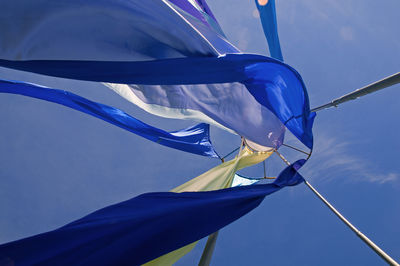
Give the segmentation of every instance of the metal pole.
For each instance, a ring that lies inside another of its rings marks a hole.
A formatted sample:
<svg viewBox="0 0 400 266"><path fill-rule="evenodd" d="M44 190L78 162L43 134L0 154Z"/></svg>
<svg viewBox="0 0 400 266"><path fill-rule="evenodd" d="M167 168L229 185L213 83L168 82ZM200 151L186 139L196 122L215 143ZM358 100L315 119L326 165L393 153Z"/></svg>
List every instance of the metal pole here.
<svg viewBox="0 0 400 266"><path fill-rule="evenodd" d="M201 258L198 265L201 266L209 266L212 258L213 253L215 248L216 242L218 235L219 231L217 231L209 236L205 247L202 254ZM236 151L240 149L240 151L244 143L243 137L240 146L228 154L221 158L222 163L224 162L224 158L225 158L230 155Z"/></svg>
<svg viewBox="0 0 400 266"><path fill-rule="evenodd" d="M360 231L352 224L323 197L309 182L305 180L304 182L314 193L329 209L333 211L336 216L344 223L362 240L371 248L383 259L390 265L397 266L399 266L399 264L366 236Z"/></svg>
<svg viewBox="0 0 400 266"><path fill-rule="evenodd" d="M400 72L396 73L383 79L356 90L334 100L329 103L323 105L312 109L313 110L310 111L315 112L332 107L336 107L340 104L344 103L351 100L354 100L360 97L394 85L400 83Z"/></svg>
<svg viewBox="0 0 400 266"><path fill-rule="evenodd" d="M397 262L386 253L360 231L352 224L335 208L306 180L304 182L307 186L336 216L346 225L363 241L371 248L383 259L390 265L395 266L400 266ZM276 151L277 155L288 165L290 165L289 161L286 160L280 153Z"/></svg>
<svg viewBox="0 0 400 266"><path fill-rule="evenodd" d="M218 236L218 232L220 231L218 231L209 236L205 247L201 257L200 261L198 265L201 266L209 266L212 258L213 252L215 248L216 242Z"/></svg>

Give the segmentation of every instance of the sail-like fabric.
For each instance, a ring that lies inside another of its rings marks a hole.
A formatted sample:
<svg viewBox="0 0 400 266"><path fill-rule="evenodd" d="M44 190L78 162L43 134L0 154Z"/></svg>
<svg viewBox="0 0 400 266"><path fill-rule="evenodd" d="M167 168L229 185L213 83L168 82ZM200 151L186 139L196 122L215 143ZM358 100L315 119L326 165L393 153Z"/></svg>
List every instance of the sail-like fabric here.
<svg viewBox="0 0 400 266"><path fill-rule="evenodd" d="M59 0L56 5L53 0L38 0L34 2L27 0L1 0L0 27L1 34L0 48L1 58L11 60L91 60L114 61L132 61L195 56L209 56L229 52L238 51L223 38L216 34L212 27L206 24L197 17L190 14L188 9L184 10L168 0L89 0L85 1L75 0Z"/></svg>
<svg viewBox="0 0 400 266"><path fill-rule="evenodd" d="M79 264L92 265L140 265L181 247L189 244L215 232L238 219L255 208L263 201L264 197L279 190L283 187L297 185L305 180L296 172L305 160L301 160L284 170L278 177L274 183L269 184L239 187L213 191L173 193L174 192L148 193L97 211L56 230L5 244L0 245L0 261L10 263L14 265L75 265ZM208 218L213 216L212 223Z"/></svg>
<svg viewBox="0 0 400 266"><path fill-rule="evenodd" d="M254 152L250 151L247 147L244 147L238 155L238 156L231 160L223 163L213 168L212 169L172 190L172 192L204 191L216 190L218 189L227 188L232 186L232 182L235 176L236 172L242 169L259 163L265 160L274 153L273 151L267 152Z"/></svg>
<svg viewBox="0 0 400 266"><path fill-rule="evenodd" d="M161 88L153 87L148 87L133 93L133 89L128 86L129 92L124 86L118 91L126 97L145 98L148 104L157 105L161 109L172 109L183 115L186 109L197 111L212 118L250 140L264 146L278 148L282 142L284 131L283 124L308 147L312 148L312 126L315 113L310 113L309 101L305 85L299 73L289 66L277 60L263 56L247 54L230 54L219 57L202 57L132 62L68 61L12 61L0 60L0 65L22 70L28 70L33 72L77 79L131 83L153 85L199 84L200 86L187 87L175 86ZM231 87L227 90L211 89L204 83L216 83L231 84L236 82L247 89ZM252 116L248 118L244 115L248 113Z"/></svg>
<svg viewBox="0 0 400 266"><path fill-rule="evenodd" d="M271 57L283 61L283 60L278 33L277 24L276 11L275 4L275 0L255 0L256 5L259 12L262 25L265 36L267 40Z"/></svg>
<svg viewBox="0 0 400 266"><path fill-rule="evenodd" d="M175 81L168 80L160 69L136 68L131 65L143 61L153 68L154 62L173 63L161 59L217 59L225 54L237 54L241 52L227 41L204 1L131 0L127 1L103 0L97 1L59 0L56 5L52 0L41 0L33 2L26 0L0 0L3 11L0 15L0 32L0 66L62 77L127 84L123 85L108 84L118 93L148 112L165 117L191 119L221 126L263 146L278 148L283 139L284 125L307 145L311 146L309 127L310 123L307 97L304 85L300 79L296 87L285 75L278 75L279 71L272 71L268 79L259 79L267 72L275 68L293 71L289 66L267 63L268 59L263 59L262 70L253 64L247 65L248 54L240 58L244 60L239 66L231 60L216 60L216 64L226 61L231 68L240 67L239 72L231 71L231 75L237 78L220 78L218 72L212 70L212 66L203 66L208 73L202 80L196 79L199 69L190 68L192 72L187 78L173 64L166 66L169 71L167 76L179 77ZM197 63L189 60L186 65ZM298 106L304 107L300 111Z"/></svg>
<svg viewBox="0 0 400 266"><path fill-rule="evenodd" d="M236 172L241 169L257 164L267 159L274 152L254 152L245 147L244 147L234 159L223 163L215 167L195 178L171 190L171 192L188 192L209 191L244 185L249 185L254 183L253 180L238 176ZM145 264L146 266L167 265L172 265L182 257L192 250L198 242L194 242L164 255Z"/></svg>
<svg viewBox="0 0 400 266"><path fill-rule="evenodd" d="M204 123L196 125L186 129L172 132L167 132L144 123L137 119L118 109L106 105L91 101L85 98L64 90L53 89L29 83L10 81L0 79L0 93L6 93L22 95L39 99L63 105L98 118L152 141L165 146L191 153L214 158L218 156L210 141L209 125Z"/></svg>

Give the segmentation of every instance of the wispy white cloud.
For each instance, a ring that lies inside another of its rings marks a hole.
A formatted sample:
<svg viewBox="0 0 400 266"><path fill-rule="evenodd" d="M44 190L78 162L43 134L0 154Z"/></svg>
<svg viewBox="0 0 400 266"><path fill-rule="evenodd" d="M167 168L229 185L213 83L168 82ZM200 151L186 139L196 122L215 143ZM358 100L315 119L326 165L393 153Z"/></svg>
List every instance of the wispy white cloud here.
<svg viewBox="0 0 400 266"><path fill-rule="evenodd" d="M316 138L315 149L309 163L304 168L303 174L311 178L321 178L326 181L330 181L333 179L338 179L345 180L347 182L369 182L381 184L399 181L400 177L399 173L390 172L386 172L378 166L362 157L351 152L350 143L342 141L325 133L326 134L321 134Z"/></svg>
<svg viewBox="0 0 400 266"><path fill-rule="evenodd" d="M342 39L346 41L350 41L354 40L354 32L352 28L350 27L344 27L340 28L340 35Z"/></svg>

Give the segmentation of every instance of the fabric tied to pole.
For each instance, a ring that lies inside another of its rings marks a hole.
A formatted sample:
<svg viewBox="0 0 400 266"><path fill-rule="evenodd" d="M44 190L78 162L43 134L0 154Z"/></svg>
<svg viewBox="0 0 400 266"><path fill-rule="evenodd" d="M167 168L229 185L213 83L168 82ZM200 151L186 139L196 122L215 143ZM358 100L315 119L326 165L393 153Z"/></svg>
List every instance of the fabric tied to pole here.
<svg viewBox="0 0 400 266"><path fill-rule="evenodd" d="M15 81L0 80L0 93L18 94L51 102L63 105L98 118L152 141L165 146L191 153L209 157L217 158L218 156L210 141L209 125L202 123L182 130L171 132L167 132L144 123L137 119L118 109L106 105L91 101L87 99L67 91L44 87L33 84Z"/></svg>
<svg viewBox="0 0 400 266"><path fill-rule="evenodd" d="M235 176L236 172L244 168L260 163L265 160L273 154L272 150L268 152L254 152L250 150L245 146L234 159L223 163L215 167L170 191L175 192L205 191L214 190L231 187L233 180Z"/></svg>
<svg viewBox="0 0 400 266"><path fill-rule="evenodd" d="M283 61L283 60L278 33L277 24L276 11L275 4L275 0L255 0L256 5L259 12L262 25L265 36L267 40L271 57Z"/></svg>
<svg viewBox="0 0 400 266"><path fill-rule="evenodd" d="M253 152L246 147L244 147L234 159L223 163L215 167L195 178L171 190L171 192L188 192L209 191L244 185L249 185L254 183L253 180L238 176L236 172L241 169L257 164L267 159L274 152ZM182 257L191 251L195 246L198 243L196 242L190 244L166 254L145 264L146 266L167 265L172 265Z"/></svg>
<svg viewBox="0 0 400 266"><path fill-rule="evenodd" d="M34 236L20 240L0 245L0 263L9 263L15 265L31 265L35 264L52 265L139 265L198 240L215 232L246 214L258 206L266 196L277 191L286 186L293 186L303 182L303 178L296 170L304 164L304 160L299 160L284 170L278 177L275 182L270 184L238 187L206 192L191 192L175 193L171 192L147 193L131 199L99 210L56 230ZM212 222L208 217L213 217Z"/></svg>
<svg viewBox="0 0 400 266"><path fill-rule="evenodd" d="M177 85L230 83L237 82L242 83L259 104L267 108L272 114L264 113L271 123L262 124L267 127L262 135L260 131L253 135L251 128L242 126L246 119L237 119L233 121L224 112L224 116L218 115L218 110L213 111L212 106L220 107L214 104L203 107L192 95L180 88L181 93L176 93L178 88L173 88L171 97L177 97L173 103L178 104L186 103L192 109L205 113L222 125L235 130L238 134L261 145L275 148L279 148L283 141L283 130L274 120L274 115L301 141L311 149L313 144L312 126L315 113L310 113L309 101L308 96L303 80L296 70L285 64L274 59L259 55L243 54L228 54L220 57L205 57L170 59L134 62L66 61L53 60L49 61L14 61L0 60L0 66L6 67L59 77L93 81L140 84L145 85ZM159 97L152 98L162 93L150 87L140 92L148 103L161 102ZM113 84L114 89L128 98L127 91ZM191 93L209 93L202 88L192 88ZM168 104L167 108L176 107Z"/></svg>
<svg viewBox="0 0 400 266"><path fill-rule="evenodd" d="M3 0L0 18L0 66L58 77L113 83L107 85L125 98L150 113L169 118L194 120L216 125L242 136L260 145L278 149L284 138L285 126L308 147L312 148L312 134L311 130L313 115L310 114L307 92L299 74L292 67L267 57L244 54L228 42L204 0L145 0L116 1L104 0L95 1L59 0L55 6L52 0L43 0L33 3L27 0Z"/></svg>

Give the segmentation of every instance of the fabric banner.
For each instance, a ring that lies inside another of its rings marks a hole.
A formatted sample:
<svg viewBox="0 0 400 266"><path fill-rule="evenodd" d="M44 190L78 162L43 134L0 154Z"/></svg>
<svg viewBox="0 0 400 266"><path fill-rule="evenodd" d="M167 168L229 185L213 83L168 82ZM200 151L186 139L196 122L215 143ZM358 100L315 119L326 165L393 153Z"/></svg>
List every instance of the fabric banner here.
<svg viewBox="0 0 400 266"><path fill-rule="evenodd" d="M52 0L41 0L34 3L28 0L0 0L3 11L0 15L0 66L60 77L114 83L108 85L121 95L148 112L165 117L195 120L214 124L234 132L258 144L278 149L283 140L285 126L308 147L312 147L312 116L309 112L308 96L300 76L294 69L282 63L266 57L243 54L225 39L204 0L183 1L179 0L146 0L115 1L107 0L96 1L60 0L55 6Z"/></svg>
<svg viewBox="0 0 400 266"><path fill-rule="evenodd" d="M185 0L85 0L58 0L56 4L51 0L0 0L1 11L0 16L0 58L11 60L89 60L112 61L140 61L144 60L200 56L212 56L239 51L212 25L218 22L209 23L211 15L210 10L203 3L203 9ZM206 2L193 0L192 2Z"/></svg>
<svg viewBox="0 0 400 266"><path fill-rule="evenodd" d="M140 265L181 247L189 244L215 232L238 219L255 208L263 201L264 197L279 190L283 187L297 185L305 180L296 171L304 164L304 160L300 160L288 167L278 176L275 182L270 184L238 187L221 190L202 192L190 192L176 193L170 192L148 193L97 211L56 230L20 240L0 245L0 264L27 265L39 264L44 265ZM208 217L213 217L212 221Z"/></svg>
<svg viewBox="0 0 400 266"><path fill-rule="evenodd" d="M28 83L14 81L0 80L0 93L18 94L43 100L63 105L98 118L145 138L149 140L168 147L199 155L216 158L218 156L210 141L209 125L202 123L180 131L168 132L162 130L148 125L120 110L100 103L94 102L67 91L44 87Z"/></svg>
<svg viewBox="0 0 400 266"><path fill-rule="evenodd" d="M275 4L275 0L255 0L256 5L259 12L263 30L267 40L271 57L283 61L283 60L278 33L277 24L276 11Z"/></svg>
<svg viewBox="0 0 400 266"><path fill-rule="evenodd" d="M245 146L236 157L215 167L195 178L171 190L171 192L186 192L209 191L244 185L251 184L253 180L247 179L234 174L239 170L254 165L263 161L273 154L273 152L252 152ZM167 265L172 265L182 257L192 250L198 242L195 242L173 251L162 256L145 264L146 266ZM236 179L236 183L234 183Z"/></svg>
<svg viewBox="0 0 400 266"><path fill-rule="evenodd" d="M220 189L224 188L228 188L232 186L233 179L235 176L236 172L244 168L260 163L266 159L273 154L273 151L267 152L254 152L250 151L246 146L240 152L238 156L231 160L223 163L213 168L212 169L172 190L172 192L178 192L203 191L207 191Z"/></svg>
<svg viewBox="0 0 400 266"><path fill-rule="evenodd" d="M312 132L312 126L315 113L310 113L309 100L303 80L296 70L285 64L274 59L258 55L244 54L229 54L224 56L159 60L136 62L65 61L12 61L0 60L0 65L21 70L67 78L107 82L152 85L203 84L240 82L245 85L248 91L255 100L271 112L258 112L261 119L229 119L227 110L222 109L223 116L217 117L221 110L219 105L213 103L219 99L208 98L204 100L209 103L203 107L198 102L197 98L192 96L191 92L197 95L209 96L208 90L200 87L184 90L176 88L171 88L173 103L180 105L189 105L189 109L194 109L206 114L218 122L250 140L264 146L278 148L283 140L283 131L282 123L300 140L311 149L313 141ZM159 92L155 89L147 88L140 93L151 103L157 102L160 106L164 99L171 99L166 97L164 91ZM265 131L254 131L250 128L245 126L247 121L261 120L268 123L262 123ZM173 109L178 106L165 106ZM282 122L277 124L276 117ZM216 95L222 97L221 93L216 93ZM159 98L159 94L165 96Z"/></svg>

